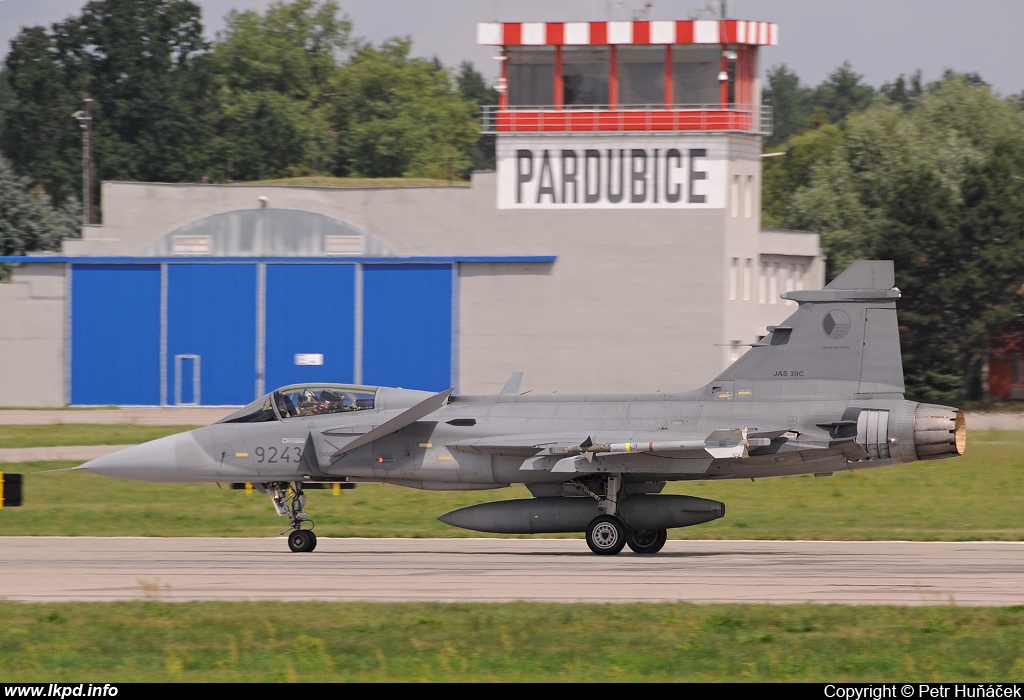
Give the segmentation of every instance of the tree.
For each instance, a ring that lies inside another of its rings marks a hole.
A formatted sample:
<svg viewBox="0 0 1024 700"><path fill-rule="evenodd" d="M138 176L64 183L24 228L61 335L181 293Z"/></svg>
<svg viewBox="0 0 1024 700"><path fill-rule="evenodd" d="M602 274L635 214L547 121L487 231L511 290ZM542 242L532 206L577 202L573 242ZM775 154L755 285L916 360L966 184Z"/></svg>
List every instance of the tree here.
<svg viewBox="0 0 1024 700"><path fill-rule="evenodd" d="M847 61L830 74L827 80L820 84L810 96L811 107L822 107L830 123L839 123L851 113L865 109L870 105L874 97L874 88L861 82L863 76L855 73L852 69L851 64Z"/></svg>
<svg viewBox="0 0 1024 700"><path fill-rule="evenodd" d="M44 187L56 201L61 202L81 191L81 131L72 114L82 107L82 94L88 87L88 69L83 62L83 52L70 47L74 42L71 37L80 35L78 22L73 19L55 26L49 34L43 27L27 27L12 41L11 50L5 60L4 74L10 90L8 103L3 115L4 124L0 132L0 145L4 154L18 171Z"/></svg>
<svg viewBox="0 0 1024 700"><path fill-rule="evenodd" d="M351 61L339 71L335 97L332 103L331 121L339 136L339 156L338 167L341 172L371 177L417 176L450 179L463 176L471 166L470 153L477 141L479 128L472 104L463 99L455 89L447 71L436 67L431 61L410 57L411 39L391 39L382 43L379 48L365 43L358 46Z"/></svg>
<svg viewBox="0 0 1024 700"><path fill-rule="evenodd" d="M18 170L44 186L58 202L79 190L81 131L71 114L81 108L83 94L89 92L94 100L94 150L98 179L132 179L168 181L196 178L203 174L211 131L212 87L203 57L208 48L202 34L199 6L187 0L91 0L80 15L46 29L39 27L25 28L13 42L4 66L14 100L4 116L2 148Z"/></svg>
<svg viewBox="0 0 1024 700"><path fill-rule="evenodd" d="M486 84L483 75L476 70L470 61L463 61L455 78L459 93L466 101L476 106L475 113L479 119L482 115L482 107L487 106L497 105L499 100L498 92ZM471 154L473 170L493 170L496 166L496 138L494 134L485 134L481 133Z"/></svg>
<svg viewBox="0 0 1024 700"><path fill-rule="evenodd" d="M218 79L220 106L217 155L218 172L227 179L261 179L333 170L337 139L328 119L332 87L341 61L350 43L351 23L334 1L296 0L290 3L274 2L263 15L253 11L229 12L224 39L217 44L212 58Z"/></svg>
<svg viewBox="0 0 1024 700"><path fill-rule="evenodd" d="M910 78L908 82L902 73L893 83L884 83L878 92L890 101L901 106L906 110L912 109L923 92L921 71L917 70Z"/></svg>
<svg viewBox="0 0 1024 700"><path fill-rule="evenodd" d="M63 238L76 237L81 223L77 210L77 203L73 202L64 207L53 208L50 198L40 188L32 189L29 181L25 178L17 176L9 162L0 157L0 255L22 255L32 251L59 249Z"/></svg>
<svg viewBox="0 0 1024 700"><path fill-rule="evenodd" d="M767 86L762 97L763 103L771 106L773 111L773 132L766 145L771 148L785 142L807 128L810 115L810 89L800 85L799 78L783 64L769 69L767 73Z"/></svg>
<svg viewBox="0 0 1024 700"><path fill-rule="evenodd" d="M209 49L203 35L199 6L187 0L94 0L85 6L80 22L88 50L86 55L90 74L89 89L95 101L94 118L98 169L102 178L176 182L186 179L198 179L205 169L205 154L210 140L209 115L214 106L206 61L199 60Z"/></svg>

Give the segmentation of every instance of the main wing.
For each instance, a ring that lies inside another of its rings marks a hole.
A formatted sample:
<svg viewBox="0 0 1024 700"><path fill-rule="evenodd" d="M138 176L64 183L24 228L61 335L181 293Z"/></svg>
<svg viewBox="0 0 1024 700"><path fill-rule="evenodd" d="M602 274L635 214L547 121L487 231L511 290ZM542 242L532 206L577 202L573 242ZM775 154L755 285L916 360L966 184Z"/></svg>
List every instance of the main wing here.
<svg viewBox="0 0 1024 700"><path fill-rule="evenodd" d="M495 436L454 441L445 445L458 460L459 453L521 458L523 471L547 471L564 474L633 472L656 473L705 473L714 466L724 474L741 471L738 466L774 471L825 459L840 460L844 465L849 458L861 458L862 449L853 442L843 446L800 443L798 434L786 429L750 432L745 428L715 430L699 434L662 431L654 433L625 433L607 432L581 437L562 434L534 434Z"/></svg>

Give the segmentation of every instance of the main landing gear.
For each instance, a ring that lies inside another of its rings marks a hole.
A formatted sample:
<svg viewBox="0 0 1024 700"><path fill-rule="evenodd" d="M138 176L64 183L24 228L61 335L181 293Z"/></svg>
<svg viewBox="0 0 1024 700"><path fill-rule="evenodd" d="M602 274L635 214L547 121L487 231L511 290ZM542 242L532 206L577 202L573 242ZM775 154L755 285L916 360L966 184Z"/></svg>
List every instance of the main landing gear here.
<svg viewBox="0 0 1024 700"><path fill-rule="evenodd" d="M596 517L587 525L586 540L592 552L599 555L616 555L627 545L636 554L654 554L660 551L667 540L667 529L643 530L632 530L618 515L618 498L622 483L622 476L617 474L607 477L604 497L587 489L590 495L598 500L598 506L603 514Z"/></svg>
<svg viewBox="0 0 1024 700"><path fill-rule="evenodd" d="M273 482L266 485L278 515L290 518L290 524L281 534L289 533L288 540L289 546L292 552L312 552L317 544L317 538L312 529L314 524L303 511L305 503L305 496L300 482ZM309 529L302 529L303 523L309 523Z"/></svg>

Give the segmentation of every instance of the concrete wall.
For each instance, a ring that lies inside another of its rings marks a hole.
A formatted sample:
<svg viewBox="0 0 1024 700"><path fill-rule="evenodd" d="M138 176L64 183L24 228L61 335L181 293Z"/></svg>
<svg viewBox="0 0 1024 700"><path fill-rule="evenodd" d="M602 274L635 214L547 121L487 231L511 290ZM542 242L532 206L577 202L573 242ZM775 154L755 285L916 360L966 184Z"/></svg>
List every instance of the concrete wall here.
<svg viewBox="0 0 1024 700"><path fill-rule="evenodd" d="M784 303L759 303L756 280L749 299L729 299L733 257L745 264L760 274L762 258L805 262L804 287L822 286L817 234L760 232L760 139L743 135L718 135L729 158L727 184L732 198L733 176L739 176L739 208L704 209L498 210L495 173L477 173L469 186L352 189L237 185L102 184L104 224L86 228L83 240L66 242L64 252L73 255L138 255L168 233L212 214L254 208L264 196L271 208L301 209L340 219L375 236L400 256L489 256L556 255L554 265L460 263L458 332L458 388L461 393L492 393L501 388L511 371L525 371L523 390L569 392L686 391L713 379L738 351L731 342L751 343L792 311ZM46 299L47 348L28 375L48 375L55 388L44 393L48 406L62 403L63 369L63 296ZM26 404L28 387L19 386L2 396L0 403ZM34 337L42 333L33 320L21 334ZM14 305L28 313L27 300Z"/></svg>
<svg viewBox="0 0 1024 700"><path fill-rule="evenodd" d="M0 284L0 405L35 407L65 405L66 266L62 264L33 264L17 269L10 282Z"/></svg>

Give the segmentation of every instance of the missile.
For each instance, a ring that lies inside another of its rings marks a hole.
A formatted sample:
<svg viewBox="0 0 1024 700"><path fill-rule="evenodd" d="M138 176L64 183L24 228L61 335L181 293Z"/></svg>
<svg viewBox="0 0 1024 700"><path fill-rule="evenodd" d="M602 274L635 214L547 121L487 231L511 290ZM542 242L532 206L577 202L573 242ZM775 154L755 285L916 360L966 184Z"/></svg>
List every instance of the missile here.
<svg viewBox="0 0 1024 700"><path fill-rule="evenodd" d="M566 448L563 453L570 456L581 455L591 461L598 454L649 453L696 450L704 450L714 458L746 458L748 449L770 446L770 438L747 438L747 429L715 430L704 440L697 439L650 442L634 442L595 444L590 437L580 445Z"/></svg>

